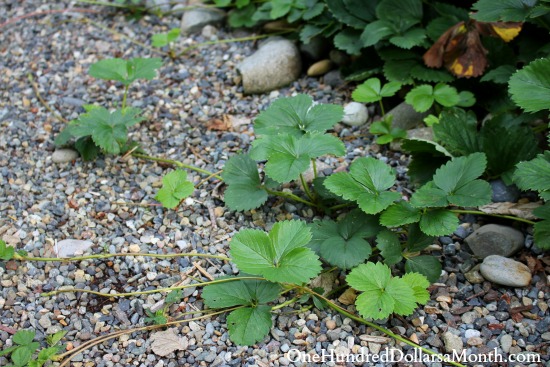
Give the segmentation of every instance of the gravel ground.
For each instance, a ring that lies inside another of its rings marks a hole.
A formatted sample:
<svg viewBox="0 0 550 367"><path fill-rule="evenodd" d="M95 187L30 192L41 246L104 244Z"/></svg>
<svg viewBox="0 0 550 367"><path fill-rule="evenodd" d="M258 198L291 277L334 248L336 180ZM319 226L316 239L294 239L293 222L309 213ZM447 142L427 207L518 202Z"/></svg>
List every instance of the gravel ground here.
<svg viewBox="0 0 550 367"><path fill-rule="evenodd" d="M83 239L93 241L92 253L139 252L164 253L192 251L226 255L229 238L242 227L270 228L275 221L288 218L312 219L315 214L301 205L274 200L257 211L236 213L226 210L220 198L218 183L203 186L176 212L152 205L161 177L170 167L152 162L108 156L89 163L79 160L61 164L52 163L53 140L64 125L40 104L26 75L32 72L42 95L49 105L67 119L76 118L84 103L119 104L123 94L115 84L87 77L88 66L102 57L152 57L151 51L80 20L87 17L147 44L151 34L179 26L179 17L130 19L104 8L93 7L99 14L67 13L47 14L20 20L0 30L0 237L35 256L55 256L55 242L65 239ZM298 92L311 94L316 101L344 104L349 97L322 84L319 79L303 77L290 86L268 95L244 96L235 65L257 48L253 42L214 45L193 50L174 62L166 59L157 79L131 87L129 103L144 109L147 120L131 130L131 137L152 155L175 159L213 171L220 170L230 155L249 146L252 134L249 123L230 132L208 131L207 124L226 115L250 120L276 98ZM66 330L69 349L103 333L144 324L145 310L165 297L159 294L123 299L103 299L92 295L67 293L46 299L39 293L72 286L104 291L128 292L189 283L189 275L206 279L199 267L213 277L236 273L238 269L217 260L186 258L154 261L133 257L75 263L0 263L0 349L11 345L11 330L35 328L38 341L59 330ZM539 365L550 366L550 334L549 291L546 277L535 274L530 287L523 289L499 288L469 272L477 262L461 241L479 225L480 218L466 216L456 233L433 246L433 253L443 258L445 271L440 281L432 286L432 300L407 319L393 318L383 325L439 352L461 343L470 355L497 349L502 355L538 353L543 357ZM269 338L252 347L237 347L229 341L224 316L179 327L190 346L161 358L152 352L149 333L133 333L92 348L74 358L71 366L295 366L284 353L292 349L357 353L364 346L373 354L391 345L407 351L411 348L384 337L374 337L381 333L326 311L298 313L286 307L277 315ZM374 155L396 167L404 195L409 193L405 179L407 157L374 145L363 129L339 127L336 131L345 138L349 154L343 159L326 159L328 170L346 165L357 156ZM84 6L71 1L4 0L0 23L29 13ZM184 290L184 301L171 307L171 314L203 308L200 291L193 288ZM179 40L179 48L207 41L201 34ZM243 35L219 28L214 37L222 39ZM518 257L524 259L541 255L526 247ZM0 366L7 362L0 356Z"/></svg>

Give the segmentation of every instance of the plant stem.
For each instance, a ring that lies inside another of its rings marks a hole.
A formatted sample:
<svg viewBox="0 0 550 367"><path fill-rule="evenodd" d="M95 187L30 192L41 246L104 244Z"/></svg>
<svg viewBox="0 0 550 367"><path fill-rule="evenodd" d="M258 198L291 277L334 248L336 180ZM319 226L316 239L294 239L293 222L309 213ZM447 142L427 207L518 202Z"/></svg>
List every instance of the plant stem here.
<svg viewBox="0 0 550 367"><path fill-rule="evenodd" d="M258 277L251 277L241 277L221 279L214 280L212 281L202 282L199 284L190 284L181 286L162 288L155 289L146 291L142 291L119 293L111 294L113 293L105 293L84 289L75 288L69 289L63 289L47 292L41 294L42 297L48 297L62 293L82 293L93 294L102 297L110 298L117 297L127 297L157 293L183 289L209 285L223 283L240 280L263 280L266 278Z"/></svg>
<svg viewBox="0 0 550 367"><path fill-rule="evenodd" d="M300 178L303 189L309 199L313 202L315 201L315 199L311 192L307 183L303 175L304 174L300 174Z"/></svg>
<svg viewBox="0 0 550 367"><path fill-rule="evenodd" d="M162 258L191 257L195 256L199 257L219 259L225 261L231 261L231 259L225 256L219 255L208 254L198 253L185 253L163 254L139 253L117 253L113 254L99 254L91 255L69 258L53 258L31 257L16 255L13 260L30 261L36 261L51 262L55 261L64 262L72 262L88 260L93 259L99 259L119 257L134 257L141 256L145 257Z"/></svg>
<svg viewBox="0 0 550 367"><path fill-rule="evenodd" d="M129 88L129 85L126 85L125 88L123 98L122 105L122 109L123 111L126 107L127 100L127 96Z"/></svg>
<svg viewBox="0 0 550 367"><path fill-rule="evenodd" d="M282 303L276 306L272 307L272 311L280 309L290 305L298 301L299 298L297 297L295 297Z"/></svg>
<svg viewBox="0 0 550 367"><path fill-rule="evenodd" d="M429 349L423 347L415 343L408 339L394 333L387 329L381 327L377 325L351 313L339 306L332 301L325 297L306 287L299 287L305 292L311 294L325 301L329 307L341 314L353 320L361 323L371 327L395 339L411 346L415 348L421 349L425 354L435 355L440 357L443 362L446 359L440 354ZM448 364L458 367L467 367L457 362L447 361Z"/></svg>
<svg viewBox="0 0 550 367"><path fill-rule="evenodd" d="M291 193L288 193L280 191L274 191L263 187L264 190L269 194L282 197L296 201L307 205L313 207L318 207L315 203L305 200Z"/></svg>
<svg viewBox="0 0 550 367"><path fill-rule="evenodd" d="M221 170L217 172L212 174L199 182L196 186L195 184L195 188L199 188L201 185L218 175L222 173L224 171L222 170Z"/></svg>
<svg viewBox="0 0 550 367"><path fill-rule="evenodd" d="M451 209L450 211L454 213L461 214L469 214L478 215L489 216L513 220L526 223L532 225L536 224L536 222L526 219L518 217L506 215L492 214L481 211L471 210Z"/></svg>
<svg viewBox="0 0 550 367"><path fill-rule="evenodd" d="M246 306L238 306L229 308L188 319L172 321L161 325L152 325L114 332L110 334L98 337L82 344L71 350L60 355L55 356L55 361L62 361L59 367L63 367L69 364L72 358L82 351L108 340L112 339L125 334L129 334L142 331L154 330L187 322L200 320L245 307ZM68 359L62 360L67 357Z"/></svg>
<svg viewBox="0 0 550 367"><path fill-rule="evenodd" d="M381 111L382 117L386 116L385 115L385 111L382 100L380 98L379 103L379 104Z"/></svg>
<svg viewBox="0 0 550 367"><path fill-rule="evenodd" d="M311 159L313 172L314 174L314 178L315 180L318 176L316 161L316 159Z"/></svg>
<svg viewBox="0 0 550 367"><path fill-rule="evenodd" d="M206 170L190 165L184 163L179 161L163 158L155 157L139 153L132 153L132 156L143 159L148 160L166 163L168 163L178 167L193 170L200 173L205 174L223 181L223 178L220 176L207 170Z"/></svg>
<svg viewBox="0 0 550 367"><path fill-rule="evenodd" d="M345 203L336 205L329 208L331 210L336 210L349 207L350 206L356 205L356 203L351 202L349 203Z"/></svg>

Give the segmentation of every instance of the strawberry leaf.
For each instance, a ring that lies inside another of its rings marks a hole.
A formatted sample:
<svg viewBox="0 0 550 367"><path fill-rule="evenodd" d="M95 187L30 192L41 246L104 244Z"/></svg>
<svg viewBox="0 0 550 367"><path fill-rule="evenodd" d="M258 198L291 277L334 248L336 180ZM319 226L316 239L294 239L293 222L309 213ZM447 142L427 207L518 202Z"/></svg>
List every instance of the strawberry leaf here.
<svg viewBox="0 0 550 367"><path fill-rule="evenodd" d="M225 202L228 207L236 211L253 209L262 205L267 200L268 196L267 192L262 188L256 162L247 155L240 155L232 156L226 163L222 175L223 180L228 186L225 192L224 197Z"/></svg>
<svg viewBox="0 0 550 367"><path fill-rule="evenodd" d="M243 308L232 311L227 318L227 324L231 340L240 345L252 345L257 342L262 340L269 332L272 326L271 313L271 307L266 305L260 305L255 307Z"/></svg>
<svg viewBox="0 0 550 367"><path fill-rule="evenodd" d="M175 170L164 176L162 180L163 186L158 192L155 198L165 207L171 209L177 207L182 200L192 194L194 190L194 186L193 183L187 180L187 173L182 170Z"/></svg>

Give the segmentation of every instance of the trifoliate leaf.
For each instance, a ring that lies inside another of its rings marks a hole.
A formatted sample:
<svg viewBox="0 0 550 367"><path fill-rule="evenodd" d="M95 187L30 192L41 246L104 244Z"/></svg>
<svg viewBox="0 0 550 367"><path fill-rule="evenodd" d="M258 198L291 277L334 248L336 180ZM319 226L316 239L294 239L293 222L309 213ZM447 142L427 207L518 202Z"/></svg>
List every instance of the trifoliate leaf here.
<svg viewBox="0 0 550 367"><path fill-rule="evenodd" d="M369 243L365 238L373 237L380 229L376 217L367 215L358 210L351 212L343 219L337 223L331 220L317 221L310 225L313 234L313 238L310 244L311 248L317 248L322 258L332 265L345 269L349 269L361 263L371 255L372 249Z"/></svg>
<svg viewBox="0 0 550 367"><path fill-rule="evenodd" d="M459 221L456 215L450 211L442 209L434 209L436 210L431 210L422 215L420 222L420 229L425 233L431 236L445 236L453 233L457 229L459 225Z"/></svg>
<svg viewBox="0 0 550 367"><path fill-rule="evenodd" d="M384 263L390 265L398 263L402 258L402 250L399 238L396 233L386 229L382 231L377 235L376 239L377 247L384 258Z"/></svg>
<svg viewBox="0 0 550 367"><path fill-rule="evenodd" d="M307 134L300 137L296 137L292 135L287 135L269 136L264 147L268 161L265 166L265 171L268 176L278 182L283 183L289 182L298 178L300 174L308 169L312 159L328 154L337 156L341 156L345 154L345 147L341 140L332 135L326 134Z"/></svg>
<svg viewBox="0 0 550 367"><path fill-rule="evenodd" d="M181 201L193 193L194 189L193 183L187 180L187 172L182 170L175 170L165 175L162 180L163 186L158 192L155 198L157 200L166 208L172 209L178 206Z"/></svg>
<svg viewBox="0 0 550 367"><path fill-rule="evenodd" d="M380 79L376 78L370 78L356 88L352 94L353 101L361 102L370 103L379 101L386 97L390 97L394 95L401 88L401 84L397 82L390 82L386 84L382 87Z"/></svg>
<svg viewBox="0 0 550 367"><path fill-rule="evenodd" d="M235 310L230 313L227 318L227 322L230 338L234 342L239 345L252 345L261 340L268 334L272 326L271 313L271 307L266 305L261 305L251 308L244 308Z"/></svg>
<svg viewBox="0 0 550 367"><path fill-rule="evenodd" d="M162 60L159 58L133 58L128 60L124 60L117 58L113 58L100 61L90 66L89 74L95 78L118 81L126 85L128 85L138 79L143 79L152 80L156 75L156 70L162 66Z"/></svg>
<svg viewBox="0 0 550 367"><path fill-rule="evenodd" d="M422 274L414 272L409 272L401 277L413 290L415 298L415 302L419 304L423 304L427 303L430 299L430 295L427 289L429 287L430 283L426 277Z"/></svg>
<svg viewBox="0 0 550 367"><path fill-rule="evenodd" d="M311 241L311 232L304 222L296 221L283 221L275 224L269 234L259 230L245 229L236 234L230 242L231 255L235 263L241 270L251 274L264 276L269 281L291 283L305 283L318 274L321 269L321 264L314 252L305 246Z"/></svg>
<svg viewBox="0 0 550 367"><path fill-rule="evenodd" d="M518 163L514 176L514 181L520 189L525 190L545 191L550 189L550 154L540 154L535 158L530 161Z"/></svg>
<svg viewBox="0 0 550 367"><path fill-rule="evenodd" d="M258 115L255 121L254 128L256 133L260 135L269 135L288 134L296 136L300 136L307 132L320 132L322 133L331 128L343 118L343 107L330 104L318 104L314 105L311 96L300 94L294 97L280 98L273 102L270 107Z"/></svg>
<svg viewBox="0 0 550 367"><path fill-rule="evenodd" d="M420 219L420 210L411 206L410 204L404 201L401 201L389 207L381 214L380 218L380 222L383 226L390 227L398 227L407 224L418 222Z"/></svg>
<svg viewBox="0 0 550 367"><path fill-rule="evenodd" d="M155 47L163 47L171 43L176 40L179 36L181 31L180 28L175 28L169 31L170 32L164 33L154 34L152 37L152 45Z"/></svg>
<svg viewBox="0 0 550 367"><path fill-rule="evenodd" d="M262 188L256 162L247 155L241 155L232 156L226 163L222 175L223 180L228 186L224 195L224 200L227 206L233 210L239 211L252 209L260 207L268 198L267 192Z"/></svg>
<svg viewBox="0 0 550 367"><path fill-rule="evenodd" d="M460 98L456 89L446 84L440 83L434 87L424 84L414 88L406 95L406 103L410 104L418 112L425 112L430 109L434 102L436 102L446 107L451 107L460 102Z"/></svg>
<svg viewBox="0 0 550 367"><path fill-rule="evenodd" d="M372 157L367 158L360 158L356 160L351 164L349 173L342 173L331 175L325 182L325 186L332 192L348 200L356 201L361 209L368 214L375 214L383 210L396 200L400 198L400 193L385 191L395 184L395 175L390 166Z"/></svg>
<svg viewBox="0 0 550 367"><path fill-rule="evenodd" d="M434 88L434 93L433 91L434 97L436 102L446 107L451 107L456 105L460 102L460 98L456 89L455 88L443 83L438 83Z"/></svg>
<svg viewBox="0 0 550 367"><path fill-rule="evenodd" d="M416 306L414 291L403 279L391 276L391 272L389 267L381 263L369 263L362 264L352 270L346 279L347 283L355 289L362 292L356 300L356 308L364 318L382 319L394 312L403 315L407 315L413 312Z"/></svg>
<svg viewBox="0 0 550 367"><path fill-rule="evenodd" d="M263 304L276 300L282 288L279 284L261 280L254 280L244 279L234 281L208 285L204 289L202 295L206 305L211 308L217 308L230 307L242 305L248 306L249 305ZM227 277L237 279L239 277Z"/></svg>
<svg viewBox="0 0 550 367"><path fill-rule="evenodd" d="M419 273L423 275L432 283L436 282L440 277L442 268L441 263L436 257L427 255L421 255L408 259L405 264L405 268L408 273Z"/></svg>

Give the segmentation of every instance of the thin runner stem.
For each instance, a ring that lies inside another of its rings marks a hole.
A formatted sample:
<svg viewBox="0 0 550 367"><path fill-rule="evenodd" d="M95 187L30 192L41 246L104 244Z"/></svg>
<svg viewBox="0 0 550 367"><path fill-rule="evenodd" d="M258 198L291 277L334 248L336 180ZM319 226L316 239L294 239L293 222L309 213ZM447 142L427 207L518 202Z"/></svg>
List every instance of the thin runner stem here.
<svg viewBox="0 0 550 367"><path fill-rule="evenodd" d="M117 253L113 254L98 254L67 258L30 257L18 255L14 255L14 260L29 261L36 261L51 262L55 261L64 262L73 262L94 259L100 259L120 257L136 257L140 256L144 257L163 258L192 257L199 257L219 259L225 261L231 261L231 259L222 255L218 255L202 253L185 253L163 254L141 253Z"/></svg>
<svg viewBox="0 0 550 367"><path fill-rule="evenodd" d="M294 194L285 192L279 191L270 190L264 187L263 187L265 191L269 194L282 197L296 201L307 205L313 207L319 207L314 203L301 198Z"/></svg>
<svg viewBox="0 0 550 367"><path fill-rule="evenodd" d="M532 225L536 224L536 222L526 219L518 217L513 216L496 214L486 213L482 211L470 210L454 209L449 210L454 213L461 214L470 214L477 215L490 216L500 218L513 220L525 223Z"/></svg>
<svg viewBox="0 0 550 367"><path fill-rule="evenodd" d="M303 175L304 174L300 174L300 180L303 187L304 191L310 200L314 203L315 199L309 188L309 187Z"/></svg>
<svg viewBox="0 0 550 367"><path fill-rule="evenodd" d="M189 169L201 173L208 175L223 181L223 178L220 176L207 170L187 164L179 161L163 158L155 157L139 153L132 153L132 156L143 159L148 160L160 162L167 163L177 166L177 167Z"/></svg>

